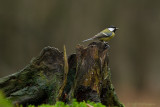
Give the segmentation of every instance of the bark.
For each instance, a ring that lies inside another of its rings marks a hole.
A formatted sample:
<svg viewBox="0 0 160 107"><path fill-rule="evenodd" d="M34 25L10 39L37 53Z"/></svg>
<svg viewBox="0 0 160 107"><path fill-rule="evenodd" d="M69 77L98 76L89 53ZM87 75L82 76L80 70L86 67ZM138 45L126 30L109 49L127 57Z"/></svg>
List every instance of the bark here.
<svg viewBox="0 0 160 107"><path fill-rule="evenodd" d="M57 49L51 47L47 47L43 49L40 55L33 59L29 65L28 65L22 70L14 74L0 79L0 88L5 94L7 98L12 100L14 104L21 104L25 105L32 104L38 105L43 103L50 104L55 104L57 100L63 101L70 104L71 99L75 98L79 101L87 101L89 100L95 102L100 102L107 106L114 106L123 107L123 106L118 99L111 81L111 73L108 64L108 53L109 45L101 42L94 42L85 47L78 44L76 48L76 53L69 56L67 62L65 47L64 50L64 54Z"/></svg>

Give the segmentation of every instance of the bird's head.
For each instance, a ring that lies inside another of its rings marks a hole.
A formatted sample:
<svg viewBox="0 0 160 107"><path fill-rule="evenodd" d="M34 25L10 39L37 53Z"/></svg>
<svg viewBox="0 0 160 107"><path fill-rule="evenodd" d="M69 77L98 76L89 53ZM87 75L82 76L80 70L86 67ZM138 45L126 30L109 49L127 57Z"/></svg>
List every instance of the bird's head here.
<svg viewBox="0 0 160 107"><path fill-rule="evenodd" d="M108 29L113 32L114 32L120 28L114 27L116 26L111 25Z"/></svg>

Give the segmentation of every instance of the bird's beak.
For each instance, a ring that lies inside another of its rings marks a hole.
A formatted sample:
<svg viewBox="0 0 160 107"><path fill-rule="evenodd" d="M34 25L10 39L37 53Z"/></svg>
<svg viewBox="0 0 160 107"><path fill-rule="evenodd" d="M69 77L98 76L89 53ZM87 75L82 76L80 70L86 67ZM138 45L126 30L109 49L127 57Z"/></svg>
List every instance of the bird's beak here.
<svg viewBox="0 0 160 107"><path fill-rule="evenodd" d="M119 28L116 28L117 31Z"/></svg>

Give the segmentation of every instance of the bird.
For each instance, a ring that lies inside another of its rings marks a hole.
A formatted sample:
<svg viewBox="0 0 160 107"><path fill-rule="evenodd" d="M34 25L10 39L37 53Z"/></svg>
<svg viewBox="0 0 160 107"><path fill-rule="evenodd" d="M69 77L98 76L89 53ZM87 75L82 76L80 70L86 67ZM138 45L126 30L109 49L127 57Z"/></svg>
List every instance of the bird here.
<svg viewBox="0 0 160 107"><path fill-rule="evenodd" d="M103 30L102 31L91 38L87 39L81 42L85 42L91 40L98 40L105 43L109 43L107 42L115 36L115 31L119 29L119 28L116 27L112 25L111 26Z"/></svg>

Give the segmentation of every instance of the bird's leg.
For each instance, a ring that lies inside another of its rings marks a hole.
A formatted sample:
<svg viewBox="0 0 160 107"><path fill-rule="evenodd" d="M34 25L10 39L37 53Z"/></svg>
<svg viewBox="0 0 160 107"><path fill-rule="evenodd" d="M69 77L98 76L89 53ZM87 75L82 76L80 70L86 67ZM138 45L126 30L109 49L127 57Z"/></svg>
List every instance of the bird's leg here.
<svg viewBox="0 0 160 107"><path fill-rule="evenodd" d="M108 42L103 41L104 44L108 44Z"/></svg>
<svg viewBox="0 0 160 107"><path fill-rule="evenodd" d="M104 45L105 43L105 48L110 48L109 44L108 43L108 42L103 41Z"/></svg>

